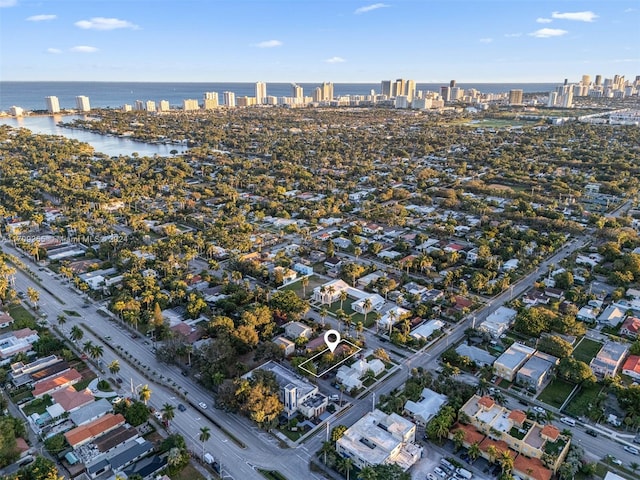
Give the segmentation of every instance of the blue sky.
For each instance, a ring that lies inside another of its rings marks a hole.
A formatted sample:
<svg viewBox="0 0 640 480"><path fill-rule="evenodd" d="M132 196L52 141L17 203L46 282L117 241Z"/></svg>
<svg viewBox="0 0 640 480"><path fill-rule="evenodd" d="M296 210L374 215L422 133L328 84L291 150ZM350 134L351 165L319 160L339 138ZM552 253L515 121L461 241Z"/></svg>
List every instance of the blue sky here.
<svg viewBox="0 0 640 480"><path fill-rule="evenodd" d="M459 82L547 82L577 81L584 74L640 76L640 1L619 0L596 1L482 0L231 0L0 0L0 80L154 81L217 82L233 81L302 82L377 82L383 79L410 78L420 82L441 82L455 79Z"/></svg>

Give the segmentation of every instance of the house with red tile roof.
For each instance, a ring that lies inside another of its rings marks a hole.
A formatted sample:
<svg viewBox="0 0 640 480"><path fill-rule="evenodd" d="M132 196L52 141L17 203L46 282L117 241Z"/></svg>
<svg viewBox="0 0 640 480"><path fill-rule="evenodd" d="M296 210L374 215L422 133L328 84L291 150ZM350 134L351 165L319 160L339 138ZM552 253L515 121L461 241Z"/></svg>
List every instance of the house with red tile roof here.
<svg viewBox="0 0 640 480"><path fill-rule="evenodd" d="M562 434L559 428L551 424L541 425L534 421L527 418L525 412L518 410L511 411L495 402L491 397L474 395L461 409L459 418L469 424L463 427L457 425L449 432L449 437L453 438L455 430L463 429L465 433L463 444L467 447L474 443L478 442L484 458L490 459L489 452L489 447L493 447L499 452L510 451L511 457L515 459L520 456L524 456L536 459L542 459L546 452L550 450L556 451L558 455L553 468L548 469L541 464L535 467L536 476L526 474L526 470L521 477L530 480L547 480L563 461L568 452L571 438ZM548 470L548 473L542 471L541 468Z"/></svg>
<svg viewBox="0 0 640 480"><path fill-rule="evenodd" d="M51 394L52 399L63 408L65 412L71 412L83 406L93 402L95 399L91 391L87 389L79 391L77 391L71 386L57 390Z"/></svg>
<svg viewBox="0 0 640 480"><path fill-rule="evenodd" d="M640 329L640 318L631 316L628 316L623 323L620 330L620 334L626 336L636 339L638 338L638 334Z"/></svg>
<svg viewBox="0 0 640 480"><path fill-rule="evenodd" d="M50 394L55 391L63 388L71 386L77 383L82 379L82 375L76 369L72 369L57 375L35 383L32 393L35 398L39 398L45 394Z"/></svg>
<svg viewBox="0 0 640 480"><path fill-rule="evenodd" d="M625 362L622 369L622 373L631 377L637 381L640 381L640 356L636 355L630 355Z"/></svg>
<svg viewBox="0 0 640 480"><path fill-rule="evenodd" d="M125 418L120 414L107 414L87 424L75 428L64 433L65 438L71 447L75 448L81 445L85 444L114 429L125 423Z"/></svg>
<svg viewBox="0 0 640 480"><path fill-rule="evenodd" d="M14 320L8 313L4 312L0 312L0 328L5 328L12 324Z"/></svg>

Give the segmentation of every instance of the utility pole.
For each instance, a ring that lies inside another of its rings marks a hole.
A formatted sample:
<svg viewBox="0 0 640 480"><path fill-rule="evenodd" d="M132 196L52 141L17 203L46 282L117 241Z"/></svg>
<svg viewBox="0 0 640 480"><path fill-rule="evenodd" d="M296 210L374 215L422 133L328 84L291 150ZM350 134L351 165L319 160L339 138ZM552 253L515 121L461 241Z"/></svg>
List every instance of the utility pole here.
<svg viewBox="0 0 640 480"><path fill-rule="evenodd" d="M375 409L375 397L376 395L374 391L372 394L372 413Z"/></svg>

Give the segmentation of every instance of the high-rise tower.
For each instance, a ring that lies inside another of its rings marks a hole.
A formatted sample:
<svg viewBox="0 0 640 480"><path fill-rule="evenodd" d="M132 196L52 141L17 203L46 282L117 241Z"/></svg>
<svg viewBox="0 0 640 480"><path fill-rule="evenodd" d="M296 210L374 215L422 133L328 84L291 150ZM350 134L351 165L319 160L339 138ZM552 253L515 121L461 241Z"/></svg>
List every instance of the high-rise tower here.
<svg viewBox="0 0 640 480"><path fill-rule="evenodd" d="M255 90L256 104L260 105L263 104L267 95L266 90L266 83L264 82L257 82L255 86Z"/></svg>
<svg viewBox="0 0 640 480"><path fill-rule="evenodd" d="M57 96L49 96L45 98L46 105L49 112L50 113L59 113L60 111L59 100Z"/></svg>

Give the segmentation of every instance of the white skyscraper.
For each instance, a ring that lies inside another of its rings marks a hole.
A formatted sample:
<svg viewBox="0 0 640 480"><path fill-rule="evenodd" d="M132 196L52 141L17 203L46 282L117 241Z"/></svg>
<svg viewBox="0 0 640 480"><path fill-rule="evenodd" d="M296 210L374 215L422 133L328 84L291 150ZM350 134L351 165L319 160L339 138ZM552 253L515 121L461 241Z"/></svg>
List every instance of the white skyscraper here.
<svg viewBox="0 0 640 480"><path fill-rule="evenodd" d="M224 103L227 107L235 107L236 105L235 94L236 93L227 91L223 93Z"/></svg>
<svg viewBox="0 0 640 480"><path fill-rule="evenodd" d="M45 99L48 112L53 113L59 113L60 111L59 100L57 96L49 96L45 98Z"/></svg>
<svg viewBox="0 0 640 480"><path fill-rule="evenodd" d="M76 96L76 109L82 112L87 112L91 110L89 98L86 96L80 95L82 96Z"/></svg>
<svg viewBox="0 0 640 480"><path fill-rule="evenodd" d="M255 93L256 100L256 104L258 105L262 105L265 101L266 95L267 97L266 90L266 83L264 82L257 82L255 87L256 95Z"/></svg>

